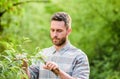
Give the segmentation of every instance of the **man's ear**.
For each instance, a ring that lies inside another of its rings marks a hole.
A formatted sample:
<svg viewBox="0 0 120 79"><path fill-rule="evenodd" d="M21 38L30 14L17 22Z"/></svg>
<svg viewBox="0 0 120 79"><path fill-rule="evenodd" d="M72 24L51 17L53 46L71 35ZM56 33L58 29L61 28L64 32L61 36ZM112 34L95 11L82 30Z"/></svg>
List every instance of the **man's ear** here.
<svg viewBox="0 0 120 79"><path fill-rule="evenodd" d="M68 35L72 32L72 29L70 27L67 32L67 36Z"/></svg>

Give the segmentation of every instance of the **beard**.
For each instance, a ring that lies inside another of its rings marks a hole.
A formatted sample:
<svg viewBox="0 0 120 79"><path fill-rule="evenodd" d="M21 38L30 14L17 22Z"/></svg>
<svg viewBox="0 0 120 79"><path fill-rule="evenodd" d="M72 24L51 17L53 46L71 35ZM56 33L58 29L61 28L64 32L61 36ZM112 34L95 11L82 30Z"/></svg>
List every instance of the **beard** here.
<svg viewBox="0 0 120 79"><path fill-rule="evenodd" d="M66 40L66 37L61 38L57 38L57 36L53 38L51 38L54 45L59 46L63 46L61 45L65 44Z"/></svg>

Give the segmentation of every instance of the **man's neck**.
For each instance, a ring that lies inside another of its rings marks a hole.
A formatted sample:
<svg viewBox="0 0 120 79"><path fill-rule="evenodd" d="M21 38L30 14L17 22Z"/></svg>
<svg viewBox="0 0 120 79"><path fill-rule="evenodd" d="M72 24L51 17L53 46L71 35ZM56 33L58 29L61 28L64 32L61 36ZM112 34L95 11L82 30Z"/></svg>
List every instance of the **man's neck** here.
<svg viewBox="0 0 120 79"><path fill-rule="evenodd" d="M66 45L67 41L62 45L60 46L55 46L56 50L57 51L58 51Z"/></svg>

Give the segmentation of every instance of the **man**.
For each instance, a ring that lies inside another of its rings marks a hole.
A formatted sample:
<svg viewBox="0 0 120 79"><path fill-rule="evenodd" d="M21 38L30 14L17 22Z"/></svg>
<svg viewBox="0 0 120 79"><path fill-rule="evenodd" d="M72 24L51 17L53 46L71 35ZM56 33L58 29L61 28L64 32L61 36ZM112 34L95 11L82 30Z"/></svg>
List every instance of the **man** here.
<svg viewBox="0 0 120 79"><path fill-rule="evenodd" d="M29 78L34 79L89 79L89 72L90 74L89 63L86 54L81 51L82 50L75 48L77 47L72 46L68 39L68 37L71 32L71 19L69 15L67 13L63 12L58 12L53 15L51 19L50 34L52 41L54 45L51 47L44 49L43 48L42 54L46 56L47 57L46 60L47 62L44 64L43 64L38 61L37 63L30 66L29 69L25 69L26 73L28 74ZM25 68L25 64L24 62L24 66Z"/></svg>

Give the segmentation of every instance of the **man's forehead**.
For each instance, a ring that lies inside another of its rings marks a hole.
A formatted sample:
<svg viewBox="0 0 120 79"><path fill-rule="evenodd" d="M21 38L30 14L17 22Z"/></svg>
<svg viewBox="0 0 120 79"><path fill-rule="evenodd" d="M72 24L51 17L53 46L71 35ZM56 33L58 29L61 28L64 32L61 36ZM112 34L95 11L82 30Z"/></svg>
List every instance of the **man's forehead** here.
<svg viewBox="0 0 120 79"><path fill-rule="evenodd" d="M51 21L51 28L66 28L64 21Z"/></svg>

